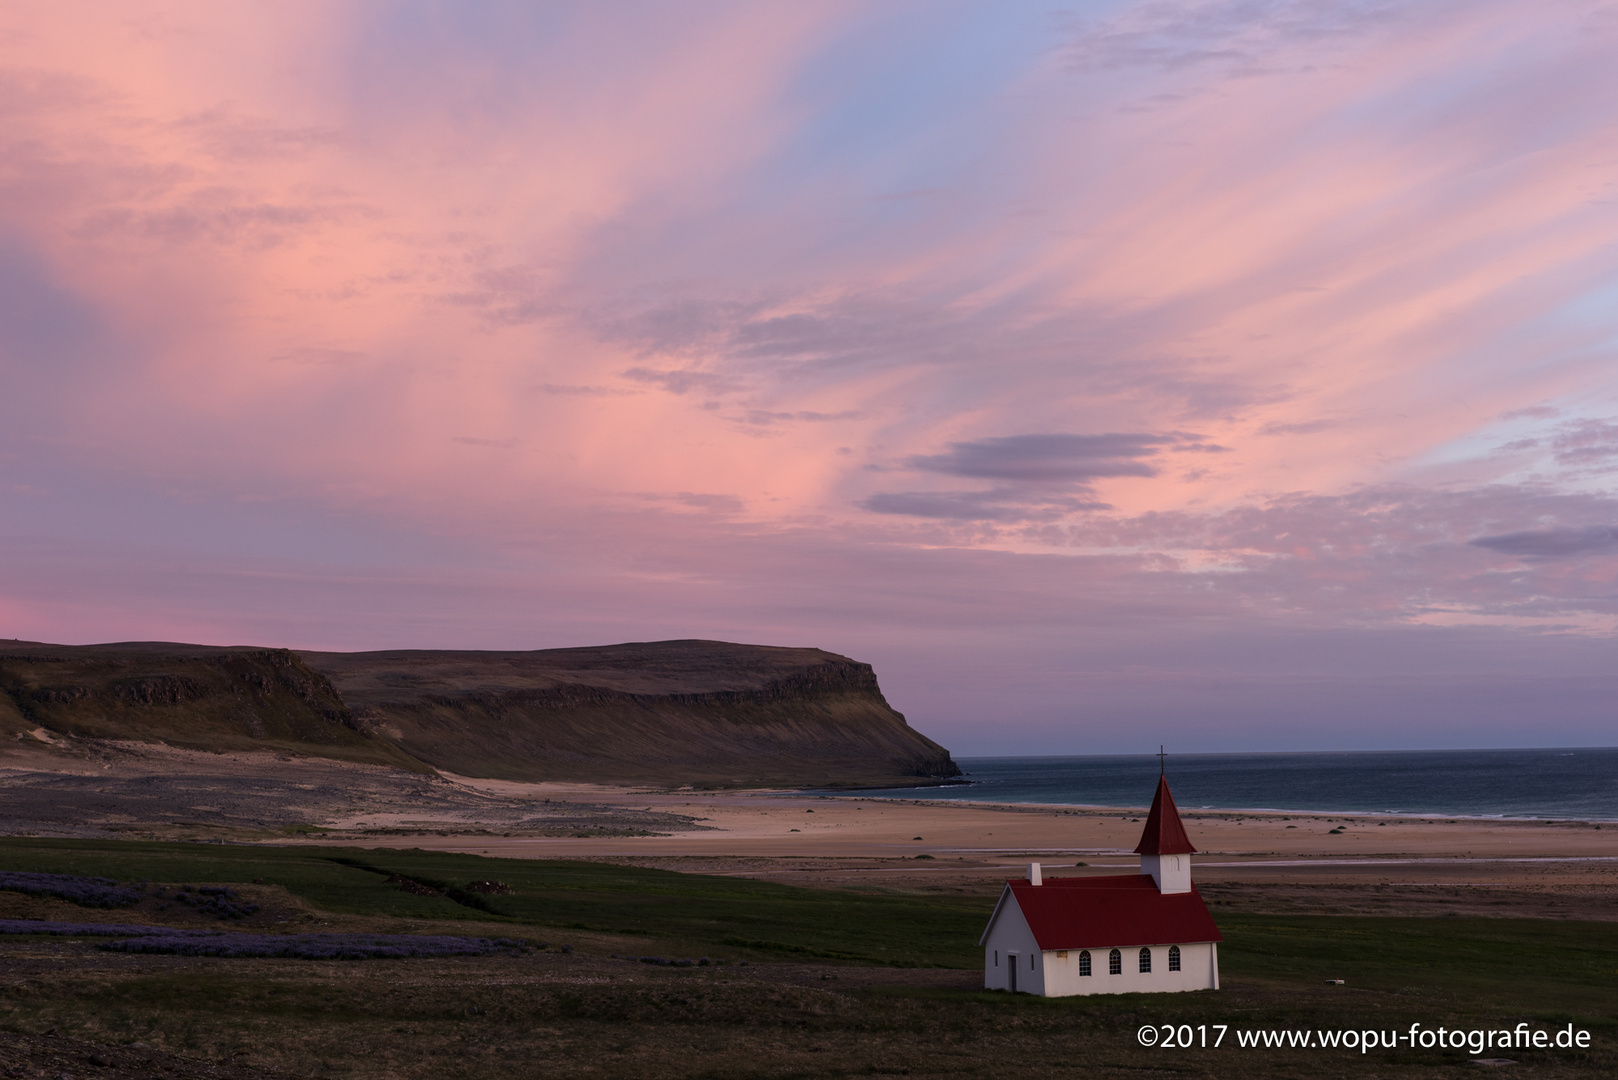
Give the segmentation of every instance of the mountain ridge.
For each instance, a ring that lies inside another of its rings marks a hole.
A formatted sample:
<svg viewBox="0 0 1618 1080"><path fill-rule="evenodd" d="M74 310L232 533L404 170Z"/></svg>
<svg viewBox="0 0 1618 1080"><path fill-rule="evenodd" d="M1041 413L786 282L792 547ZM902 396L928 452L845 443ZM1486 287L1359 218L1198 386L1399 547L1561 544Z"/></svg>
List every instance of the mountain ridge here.
<svg viewBox="0 0 1618 1080"><path fill-rule="evenodd" d="M823 650L686 639L533 651L391 650L351 653L139 641L78 647L0 640L0 727L23 739L33 730L79 738L130 738L206 750L269 749L414 769L511 780L559 780L723 787L787 786L862 787L926 783L960 774L948 751L916 731L885 701L871 665Z"/></svg>

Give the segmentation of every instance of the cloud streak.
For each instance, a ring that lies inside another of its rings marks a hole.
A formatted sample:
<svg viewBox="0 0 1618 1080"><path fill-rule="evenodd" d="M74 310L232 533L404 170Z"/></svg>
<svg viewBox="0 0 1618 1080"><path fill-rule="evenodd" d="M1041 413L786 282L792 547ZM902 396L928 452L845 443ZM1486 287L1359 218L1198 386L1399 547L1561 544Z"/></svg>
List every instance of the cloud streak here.
<svg viewBox="0 0 1618 1080"><path fill-rule="evenodd" d="M1470 542L1476 546L1507 554L1541 558L1557 558L1618 550L1618 527L1597 525L1580 528L1565 527L1530 530L1479 538Z"/></svg>
<svg viewBox="0 0 1618 1080"><path fill-rule="evenodd" d="M1098 478L1123 476L1152 477L1159 471L1147 459L1158 454L1160 445L1174 441L1172 437L1136 434L1037 434L997 437L951 444L946 454L912 456L905 461L908 468L960 477L1039 483L1062 482L1085 484Z"/></svg>

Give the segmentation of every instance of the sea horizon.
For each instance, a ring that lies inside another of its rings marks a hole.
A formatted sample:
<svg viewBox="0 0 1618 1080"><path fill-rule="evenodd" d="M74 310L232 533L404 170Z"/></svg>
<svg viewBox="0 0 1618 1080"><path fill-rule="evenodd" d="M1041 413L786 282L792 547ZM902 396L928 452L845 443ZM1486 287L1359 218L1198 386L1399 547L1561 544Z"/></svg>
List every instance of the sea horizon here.
<svg viewBox="0 0 1618 1080"><path fill-rule="evenodd" d="M1538 747L1476 750L1363 750L1169 754L1161 765L1182 812L1211 811L1319 814L1350 814L1507 820L1572 820L1618 823L1618 747ZM1108 809L1138 809L1150 804L1160 770L1158 754L1135 755L1031 755L955 758L964 775L935 785L861 790L859 797L1056 805Z"/></svg>

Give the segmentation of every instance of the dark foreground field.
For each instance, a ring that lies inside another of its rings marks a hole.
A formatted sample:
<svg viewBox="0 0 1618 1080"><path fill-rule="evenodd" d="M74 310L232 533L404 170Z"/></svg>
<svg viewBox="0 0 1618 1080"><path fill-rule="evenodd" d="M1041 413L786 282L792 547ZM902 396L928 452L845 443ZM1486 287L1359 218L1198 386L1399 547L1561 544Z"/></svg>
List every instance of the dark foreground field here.
<svg viewBox="0 0 1618 1080"><path fill-rule="evenodd" d="M272 933L355 932L466 934L527 940L530 951L478 958L336 961L132 955L101 950L91 938L0 937L0 1062L16 1076L179 1077L737 1077L941 1076L1416 1077L1476 1074L1475 1057L1513 1059L1512 1074L1554 1077L1618 1076L1618 924L1524 919L1386 918L1220 913L1224 990L1214 993L1047 1000L980 991L976 937L990 905L983 898L824 890L607 865L400 852L97 841L1 840L0 869L151 880L138 904L106 910L0 891L0 918L150 924ZM1239 1029L1506 1029L1525 1022L1532 1028L1589 1030L1590 1049L1537 1051L1245 1049L1235 1045ZM228 923L175 899L177 884L225 884L259 911ZM1136 1030L1164 1024L1228 1032L1219 1048L1142 1048ZM686 968L645 963L639 957L700 961ZM499 882L512 892L472 892L483 881Z"/></svg>

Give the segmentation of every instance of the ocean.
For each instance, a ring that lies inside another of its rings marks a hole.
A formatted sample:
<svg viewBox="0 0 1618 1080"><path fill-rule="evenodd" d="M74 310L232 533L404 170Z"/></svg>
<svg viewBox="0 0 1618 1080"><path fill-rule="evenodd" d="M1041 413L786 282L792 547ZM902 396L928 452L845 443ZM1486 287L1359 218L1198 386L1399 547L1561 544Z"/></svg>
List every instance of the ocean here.
<svg viewBox="0 0 1618 1080"><path fill-rule="evenodd" d="M1166 765L1172 792L1180 809L1235 809L1525 819L1618 821L1618 748L1545 749L1169 755ZM861 792L861 796L1139 808L1150 802L1160 768L1156 755L1137 756L957 758L970 783Z"/></svg>

